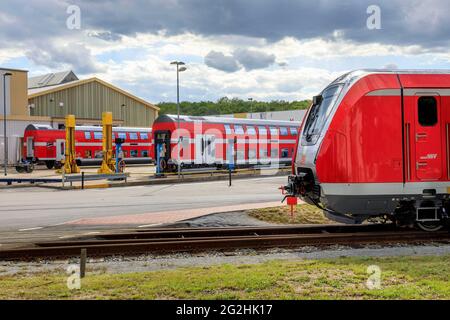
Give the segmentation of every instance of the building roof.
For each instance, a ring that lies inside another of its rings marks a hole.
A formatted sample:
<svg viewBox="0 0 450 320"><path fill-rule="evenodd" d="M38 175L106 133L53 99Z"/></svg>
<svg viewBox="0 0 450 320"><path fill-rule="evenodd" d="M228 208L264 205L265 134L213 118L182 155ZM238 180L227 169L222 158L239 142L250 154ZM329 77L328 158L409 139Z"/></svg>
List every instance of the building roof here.
<svg viewBox="0 0 450 320"><path fill-rule="evenodd" d="M107 87L124 95L131 99L136 101L146 106L154 109L159 111L160 108L146 101L123 90L113 85L95 77L87 79L73 81L57 85L47 87L28 89L28 99L30 99L45 95L59 91L68 89L70 88L79 86L93 82L96 82Z"/></svg>
<svg viewBox="0 0 450 320"><path fill-rule="evenodd" d="M28 89L45 87L63 84L73 81L79 80L77 76L70 70L56 73L51 73L43 75L28 78Z"/></svg>
<svg viewBox="0 0 450 320"><path fill-rule="evenodd" d="M6 71L21 72L29 72L26 70L18 69L10 68L6 68L0 67L1 72L2 71Z"/></svg>

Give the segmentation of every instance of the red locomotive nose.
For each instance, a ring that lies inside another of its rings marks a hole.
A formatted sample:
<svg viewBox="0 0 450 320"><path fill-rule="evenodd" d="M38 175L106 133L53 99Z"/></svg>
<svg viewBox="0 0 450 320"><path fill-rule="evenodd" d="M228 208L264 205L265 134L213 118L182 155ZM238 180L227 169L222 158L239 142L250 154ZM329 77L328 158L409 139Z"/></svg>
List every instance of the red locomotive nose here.
<svg viewBox="0 0 450 320"><path fill-rule="evenodd" d="M327 217L339 222L360 223L372 217L387 218L399 225L417 225L424 230L433 231L444 225L450 211L450 201L448 194L450 179L450 71L378 70L359 70L344 75L336 79L314 98L299 135L293 166L293 175L289 177L291 188L285 188L286 192L325 209Z"/></svg>

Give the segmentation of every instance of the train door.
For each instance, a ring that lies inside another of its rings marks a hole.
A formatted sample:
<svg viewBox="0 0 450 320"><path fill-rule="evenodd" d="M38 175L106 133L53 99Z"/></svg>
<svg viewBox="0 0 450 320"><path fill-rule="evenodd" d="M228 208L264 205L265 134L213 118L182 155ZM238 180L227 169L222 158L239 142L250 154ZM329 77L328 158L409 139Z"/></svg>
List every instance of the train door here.
<svg viewBox="0 0 450 320"><path fill-rule="evenodd" d="M57 139L56 142L56 161L59 162L63 161L65 158L65 139Z"/></svg>
<svg viewBox="0 0 450 320"><path fill-rule="evenodd" d="M440 96L436 95L432 96L417 96L412 101L416 102L414 109L415 116L413 137L414 139L415 156L413 160L416 171L416 177L418 180L427 181L439 180L442 176L443 167L442 166L442 148L440 116L441 105Z"/></svg>
<svg viewBox="0 0 450 320"><path fill-rule="evenodd" d="M204 144L204 148L203 157L204 163L209 164L214 164L216 160L216 137L213 135L205 135L203 140Z"/></svg>
<svg viewBox="0 0 450 320"><path fill-rule="evenodd" d="M204 162L203 153L204 155L204 142L203 135L199 134L198 133L195 137L195 164L203 164Z"/></svg>
<svg viewBox="0 0 450 320"><path fill-rule="evenodd" d="M33 137L27 137L26 144L26 158L34 158L34 141Z"/></svg>
<svg viewBox="0 0 450 320"><path fill-rule="evenodd" d="M171 138L170 131L157 131L156 133L155 131L154 148L155 161L156 163L159 156L159 161L160 161L159 165L161 170L166 170L167 168L168 160L170 159L171 151L171 147L170 140ZM162 145L160 146L162 146L160 155L159 153L158 155L158 146Z"/></svg>

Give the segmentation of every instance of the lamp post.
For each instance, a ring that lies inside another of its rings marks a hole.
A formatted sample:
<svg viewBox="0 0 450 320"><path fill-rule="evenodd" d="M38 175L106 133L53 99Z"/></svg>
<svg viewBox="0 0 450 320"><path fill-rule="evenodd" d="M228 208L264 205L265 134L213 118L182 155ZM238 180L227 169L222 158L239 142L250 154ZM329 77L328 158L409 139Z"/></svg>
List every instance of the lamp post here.
<svg viewBox="0 0 450 320"><path fill-rule="evenodd" d="M6 77L12 76L12 73L4 73L3 76L3 96L4 112L3 116L4 128L4 175L7 176L8 153L7 136L6 137L7 133L6 125L7 127L6 115L7 117L6 110Z"/></svg>
<svg viewBox="0 0 450 320"><path fill-rule="evenodd" d="M250 114L252 120L253 117L253 113L252 115L253 111L253 98L248 98L248 100L250 103Z"/></svg>
<svg viewBox="0 0 450 320"><path fill-rule="evenodd" d="M179 88L179 73L182 72L186 71L187 69L184 65L186 64L185 63L181 61L174 61L170 63L172 65L176 65L177 75L177 126L178 136L180 133L179 134L180 123L180 109ZM178 170L178 179L180 179L181 172L180 159L180 145L179 147L180 141L180 137L178 137L178 164L177 162Z"/></svg>

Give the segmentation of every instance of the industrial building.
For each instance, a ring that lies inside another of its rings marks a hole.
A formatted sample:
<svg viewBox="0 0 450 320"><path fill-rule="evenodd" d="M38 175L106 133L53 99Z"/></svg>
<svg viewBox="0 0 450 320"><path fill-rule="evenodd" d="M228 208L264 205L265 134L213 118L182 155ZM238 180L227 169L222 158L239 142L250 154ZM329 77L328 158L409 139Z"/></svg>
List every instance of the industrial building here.
<svg viewBox="0 0 450 320"><path fill-rule="evenodd" d="M113 113L113 125L118 126L141 127L151 127L158 114L158 107L132 94L98 78L79 79L73 71L46 74L41 76L28 78L28 71L22 70L0 68L0 163L4 162L4 114L6 114L6 140L8 159L8 164L13 164L20 160L24 129L30 124L40 124L49 125L55 128L63 128L65 116L69 114L75 115L78 125L101 125L102 112L109 111Z"/></svg>

